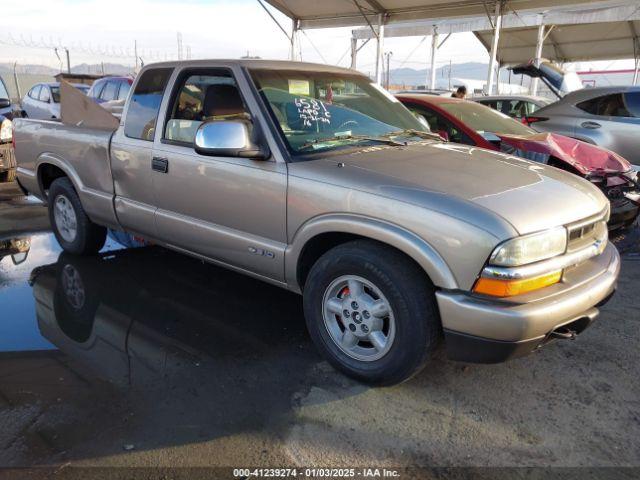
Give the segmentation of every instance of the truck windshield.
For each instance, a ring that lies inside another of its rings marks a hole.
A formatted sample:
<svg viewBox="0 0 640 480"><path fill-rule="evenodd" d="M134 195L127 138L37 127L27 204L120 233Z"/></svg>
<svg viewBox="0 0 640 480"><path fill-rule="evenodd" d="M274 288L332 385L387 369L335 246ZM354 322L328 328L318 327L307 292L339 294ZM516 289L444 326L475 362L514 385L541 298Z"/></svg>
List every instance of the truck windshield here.
<svg viewBox="0 0 640 480"><path fill-rule="evenodd" d="M324 72L260 69L254 69L251 74L261 94L270 108L272 116L279 126L291 152L297 154L337 149L356 145L368 145L377 143L396 144L417 140L424 136L420 132L428 132L428 127L422 123L394 97L361 75Z"/></svg>

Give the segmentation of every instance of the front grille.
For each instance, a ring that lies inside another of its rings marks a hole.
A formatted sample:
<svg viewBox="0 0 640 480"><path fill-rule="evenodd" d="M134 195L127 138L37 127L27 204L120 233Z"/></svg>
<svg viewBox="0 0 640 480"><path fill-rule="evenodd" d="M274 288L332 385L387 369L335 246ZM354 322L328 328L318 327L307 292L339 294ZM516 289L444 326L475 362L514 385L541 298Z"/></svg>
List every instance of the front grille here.
<svg viewBox="0 0 640 480"><path fill-rule="evenodd" d="M606 242L608 234L606 221L601 214L600 216L576 223L567 227L568 233L568 245L567 252L570 253L583 249L597 242Z"/></svg>

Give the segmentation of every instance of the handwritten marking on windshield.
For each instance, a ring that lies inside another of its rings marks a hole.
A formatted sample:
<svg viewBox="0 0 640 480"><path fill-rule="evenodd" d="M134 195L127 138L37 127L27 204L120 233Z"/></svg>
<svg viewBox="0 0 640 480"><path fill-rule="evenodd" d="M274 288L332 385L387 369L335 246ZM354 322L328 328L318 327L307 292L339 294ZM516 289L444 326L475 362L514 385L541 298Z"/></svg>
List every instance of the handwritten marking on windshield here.
<svg viewBox="0 0 640 480"><path fill-rule="evenodd" d="M313 99L299 98L295 98L295 104L298 110L299 117L303 122L303 126L311 127L313 123L317 124L320 123L331 124L331 114L327 109L323 102Z"/></svg>

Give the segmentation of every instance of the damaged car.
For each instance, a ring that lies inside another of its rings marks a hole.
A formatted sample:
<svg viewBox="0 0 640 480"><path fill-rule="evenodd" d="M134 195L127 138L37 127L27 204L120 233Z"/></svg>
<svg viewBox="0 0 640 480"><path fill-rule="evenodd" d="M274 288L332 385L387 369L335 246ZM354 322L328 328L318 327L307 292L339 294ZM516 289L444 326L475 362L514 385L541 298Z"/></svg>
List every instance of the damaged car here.
<svg viewBox="0 0 640 480"><path fill-rule="evenodd" d="M448 141L499 151L556 167L583 177L601 189L611 203L610 229L632 226L640 212L640 187L637 173L626 159L610 150L555 133L539 133L506 115L474 102L451 98L416 95L398 95L399 100L421 119L427 122L432 131Z"/></svg>

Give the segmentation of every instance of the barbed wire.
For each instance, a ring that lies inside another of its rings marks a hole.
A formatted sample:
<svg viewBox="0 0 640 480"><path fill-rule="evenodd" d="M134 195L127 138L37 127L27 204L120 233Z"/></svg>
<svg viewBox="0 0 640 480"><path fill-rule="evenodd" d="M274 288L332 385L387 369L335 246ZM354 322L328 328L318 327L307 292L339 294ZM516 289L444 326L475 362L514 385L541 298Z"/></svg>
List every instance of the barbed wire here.
<svg viewBox="0 0 640 480"><path fill-rule="evenodd" d="M105 57L135 59L136 53L136 49L134 46L126 47L111 45L87 45L77 42L65 42L59 38L55 40L50 36L48 40L41 36L39 40L35 40L31 35L28 39L23 35L15 36L9 32L0 36L0 44L17 47L52 50L63 50L67 49L75 54L83 54L89 56L104 58ZM137 56L144 59L145 62L175 59L178 55L178 51L169 53L156 50L139 47L137 49ZM191 46L185 45L188 56L190 56Z"/></svg>

